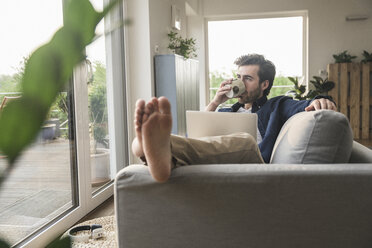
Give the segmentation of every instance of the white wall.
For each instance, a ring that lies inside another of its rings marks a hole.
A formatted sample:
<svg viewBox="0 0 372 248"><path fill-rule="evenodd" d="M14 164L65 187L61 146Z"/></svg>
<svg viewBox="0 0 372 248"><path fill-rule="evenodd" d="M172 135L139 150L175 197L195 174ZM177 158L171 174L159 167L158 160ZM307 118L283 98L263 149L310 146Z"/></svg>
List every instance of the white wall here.
<svg viewBox="0 0 372 248"><path fill-rule="evenodd" d="M357 61L360 61L362 51L365 50L372 52L372 0L248 0L203 0L204 17L239 16L261 13L279 12L303 10L307 10L309 19L309 56L308 60L309 68L309 76L317 75L320 69L326 69L327 64L333 62L332 54L335 54L347 50L352 54L358 56ZM369 20L363 21L346 22L344 18L348 15L354 15L357 14L366 14L370 16Z"/></svg>
<svg viewBox="0 0 372 248"><path fill-rule="evenodd" d="M138 98L149 99L153 94L153 87L151 83L152 77L152 70L150 61L152 60L149 42L150 40L150 36L149 5L148 0L126 0L124 8L125 16L131 20L131 25L125 26L125 32L126 70L127 93L128 123L128 140L130 145L134 137L134 133L133 120L135 103ZM133 156L129 159L131 163L138 162Z"/></svg>
<svg viewBox="0 0 372 248"><path fill-rule="evenodd" d="M126 41L126 58L128 94L128 100L127 104L129 117L128 116L129 132L129 142L133 141L134 135L133 119L134 113L135 101L140 98L148 100L155 95L154 76L154 66L153 64L155 52L155 46L158 46L160 54L166 54L171 52L167 49L168 43L167 33L171 30L171 6L176 5L181 11L181 31L178 32L184 37L186 37L187 27L185 0L125 0L125 9L126 17L131 20L131 25L125 27ZM191 0L189 5L192 9L199 0ZM139 161L133 157L130 158L131 163Z"/></svg>
<svg viewBox="0 0 372 248"><path fill-rule="evenodd" d="M136 99L141 98L147 100L154 95L154 75L153 60L155 46L159 46L159 54L169 53L167 48L168 44L167 34L171 28L171 5L176 5L181 11L182 29L179 33L184 37L192 37L197 39L197 52L200 65L200 87L201 105L202 109L208 100L204 98L207 91L205 84L208 76L206 72L205 43L205 18L247 16L254 14L303 10L308 10L309 22L309 40L308 44L309 52L308 62L309 68L309 76L317 75L320 69L326 69L327 64L333 62L332 54L338 53L347 50L354 55L358 55L358 62L361 58L361 54L364 49L372 53L372 0L227 0L126 0L126 15L132 20L133 24L126 28L127 70L127 79L129 96L128 101L130 133L129 140L133 140L133 124L132 117ZM354 14L367 14L371 17L365 21L345 22L345 16ZM186 9L185 2L189 5Z"/></svg>

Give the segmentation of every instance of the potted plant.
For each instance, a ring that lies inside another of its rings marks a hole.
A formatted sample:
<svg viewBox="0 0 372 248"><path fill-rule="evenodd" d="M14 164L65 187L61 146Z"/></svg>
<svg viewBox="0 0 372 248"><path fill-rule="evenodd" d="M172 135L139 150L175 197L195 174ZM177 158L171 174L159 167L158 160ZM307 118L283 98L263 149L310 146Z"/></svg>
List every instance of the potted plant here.
<svg viewBox="0 0 372 248"><path fill-rule="evenodd" d="M333 57L335 59L335 63L351 63L353 58L354 59L358 56L353 56L349 54L348 54L347 50L344 51L338 54L334 54Z"/></svg>
<svg viewBox="0 0 372 248"><path fill-rule="evenodd" d="M186 59L193 58L197 56L195 52L196 52L196 48L195 46L196 40L193 38L182 38L177 32L171 31L168 33L169 43L168 48L174 53L182 56Z"/></svg>
<svg viewBox="0 0 372 248"><path fill-rule="evenodd" d="M293 89L287 92L286 95L292 96L292 98L299 100L304 100L306 99L306 95L305 97L304 94L306 90L306 86L304 85L303 84L303 78L299 79L298 77L288 77L289 80L294 84Z"/></svg>
<svg viewBox="0 0 372 248"><path fill-rule="evenodd" d="M364 50L362 54L362 56L365 58L360 62L365 63L372 62L372 53L368 53L368 52Z"/></svg>
<svg viewBox="0 0 372 248"><path fill-rule="evenodd" d="M323 78L317 76L313 76L313 80L310 80L310 82L314 87L314 89L310 89L308 93L307 94L307 99L311 99L318 95L327 95L330 90L334 88L335 84L333 81L329 81L328 78L323 79Z"/></svg>
<svg viewBox="0 0 372 248"><path fill-rule="evenodd" d="M103 64L95 61L95 70L92 83L89 83L88 94L90 110L90 125L91 147L91 176L93 185L97 185L103 182L110 180L109 174L110 172L109 145L107 136L108 134L108 122L107 109L106 84L105 69Z"/></svg>
<svg viewBox="0 0 372 248"><path fill-rule="evenodd" d="M334 82L328 80L328 78L323 79L323 78L317 76L313 76L313 79L309 81L311 82L309 83L313 85L313 89L309 89L309 90L305 95L306 89L306 87L298 77L292 78L294 77L288 77L289 80L294 84L294 88L286 93L286 95L290 95L291 96L295 99L300 100L313 99L315 96L320 95L327 95L330 90L334 88L335 84Z"/></svg>

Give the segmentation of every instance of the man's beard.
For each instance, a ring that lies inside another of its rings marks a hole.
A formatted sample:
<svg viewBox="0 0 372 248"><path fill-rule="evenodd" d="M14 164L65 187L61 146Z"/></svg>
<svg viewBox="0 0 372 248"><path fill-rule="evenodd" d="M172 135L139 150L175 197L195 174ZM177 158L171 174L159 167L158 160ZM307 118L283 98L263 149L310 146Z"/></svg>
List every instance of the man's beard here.
<svg viewBox="0 0 372 248"><path fill-rule="evenodd" d="M260 98L261 94L261 84L259 84L259 86L253 91L248 93L248 92L243 93L238 99L239 103L244 104L248 103L252 103L256 101Z"/></svg>

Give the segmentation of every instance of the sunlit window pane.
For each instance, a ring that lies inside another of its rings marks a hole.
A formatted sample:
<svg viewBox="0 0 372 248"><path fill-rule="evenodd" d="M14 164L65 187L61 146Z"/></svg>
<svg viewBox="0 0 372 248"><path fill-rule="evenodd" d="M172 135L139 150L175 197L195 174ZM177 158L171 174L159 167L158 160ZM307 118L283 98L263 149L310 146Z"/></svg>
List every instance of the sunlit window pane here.
<svg viewBox="0 0 372 248"><path fill-rule="evenodd" d="M302 77L304 73L303 68L303 16L296 16L294 17L268 18L216 21L208 21L208 28L209 65L210 81L210 100L212 100L221 82L227 79L235 77L236 67L233 63L240 56L252 53L261 54L274 63L276 67L277 72L275 81L269 97L285 94L293 85L287 78L288 76L295 77ZM228 100L227 105L236 102L236 100Z"/></svg>
<svg viewBox="0 0 372 248"><path fill-rule="evenodd" d="M4 239L13 245L40 228L68 209L72 207L72 200L73 196L71 168L72 161L70 158L72 153L71 136L69 128L71 115L69 101L70 94L66 91L60 93L48 116L39 135L32 145L28 147L18 159L12 171L0 188L0 239ZM24 66L31 53L39 46L49 41L56 30L61 27L63 22L62 0L1 0L0 5L0 31L1 35L0 46L0 102L18 96L22 97L20 90L20 79L24 70ZM0 172L7 166L6 157L0 156Z"/></svg>
<svg viewBox="0 0 372 248"><path fill-rule="evenodd" d="M90 152L91 180L92 190L95 191L107 183L111 180L109 136L108 125L107 92L106 65L106 46L104 32L104 19L97 27L96 31L98 38L86 48L87 54L88 64L90 64L88 90L88 100L90 120L89 126L90 136ZM92 1L93 6L98 10L103 9L103 1L97 0Z"/></svg>

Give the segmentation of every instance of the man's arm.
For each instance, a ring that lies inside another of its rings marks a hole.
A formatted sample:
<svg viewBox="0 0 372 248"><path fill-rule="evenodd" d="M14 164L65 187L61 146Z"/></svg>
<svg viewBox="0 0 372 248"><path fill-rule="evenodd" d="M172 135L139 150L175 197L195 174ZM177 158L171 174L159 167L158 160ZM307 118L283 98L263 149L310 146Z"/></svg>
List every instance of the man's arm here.
<svg viewBox="0 0 372 248"><path fill-rule="evenodd" d="M289 118L295 114L300 112L307 111L312 111L324 109L336 110L337 112L337 108L334 102L327 96L317 96L311 100L303 100L299 101L288 97L283 98L281 103L280 106L280 113L282 120L286 121Z"/></svg>
<svg viewBox="0 0 372 248"><path fill-rule="evenodd" d="M232 78L221 83L219 89L218 89L214 98L208 105L205 110L208 111L215 111L220 104L228 100L229 99L225 94L229 92L231 89Z"/></svg>
<svg viewBox="0 0 372 248"><path fill-rule="evenodd" d="M328 99L324 98L320 98L312 101L310 105L305 108L305 111L312 111L316 110L327 109L337 111L337 107L336 107L335 103Z"/></svg>

